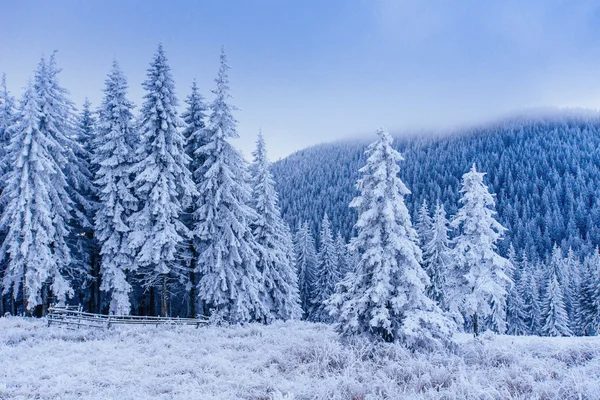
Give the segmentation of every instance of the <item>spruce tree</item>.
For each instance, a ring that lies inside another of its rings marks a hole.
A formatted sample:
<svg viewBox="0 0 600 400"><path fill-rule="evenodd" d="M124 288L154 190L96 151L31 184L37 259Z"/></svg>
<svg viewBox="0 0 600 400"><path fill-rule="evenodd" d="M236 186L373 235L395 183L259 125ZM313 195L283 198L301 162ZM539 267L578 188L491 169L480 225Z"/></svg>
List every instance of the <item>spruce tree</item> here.
<svg viewBox="0 0 600 400"><path fill-rule="evenodd" d="M266 323L276 319L295 319L301 316L300 300L297 275L294 268L291 235L288 227L282 219L280 213L277 194L275 190L269 162L267 158L265 142L262 133L259 133L256 148L252 154L254 158L251 168L251 179L253 187L252 196L252 205L256 213L256 217L251 226L254 237L258 246L258 254L257 268L261 275L262 279L261 297L267 312Z"/></svg>
<svg viewBox="0 0 600 400"><path fill-rule="evenodd" d="M131 312L130 294L132 287L128 278L134 268L133 251L129 248L128 236L131 231L129 217L137 210L138 202L132 191L132 177L130 170L135 158L135 149L139 144L139 138L133 122L133 103L127 99L128 84L116 60L105 82L104 95L98 114L98 124L96 136L94 140L94 153L92 162L95 167L95 182L98 187L99 204L95 219L95 235L100 245L101 263L100 274L102 278L101 290L109 294L110 302L109 313L117 315L127 315Z"/></svg>
<svg viewBox="0 0 600 400"><path fill-rule="evenodd" d="M338 267L340 274L340 278L342 278L349 272L353 271L352 261L348 250L347 245L344 239L338 231L335 240L335 244L336 252L338 260Z"/></svg>
<svg viewBox="0 0 600 400"><path fill-rule="evenodd" d="M519 290L521 286L521 266L516 259L516 252L511 244L509 251L509 260L512 266L510 276L512 283L509 289L507 299L507 333L511 335L522 335L527 334L528 330L526 320L525 306L521 290Z"/></svg>
<svg viewBox="0 0 600 400"><path fill-rule="evenodd" d="M98 188L93 182L93 177L96 169L92 164L93 143L96 133L97 124L96 119L91 109L91 103L86 99L77 120L75 141L79 144L77 157L84 173L85 182L80 187L77 194L81 201L76 202L76 211L81 217L75 219L71 231L71 246L73 258L80 264L80 269L87 271L91 274L91 282L83 281L79 285L84 292L83 295L89 298L90 308L94 311L98 311L99 303L99 292L98 288L99 272L99 246L94 234L94 220L98 205Z"/></svg>
<svg viewBox="0 0 600 400"><path fill-rule="evenodd" d="M509 261L498 254L496 245L506 229L494 218L495 201L483 181L484 173L478 172L474 164L470 171L463 175L460 204L462 205L451 224L459 233L455 240L454 254L456 259L448 278L449 292L449 306L452 311L462 313L463 318L467 318L472 325L474 334L478 335L480 324L484 327L488 319L490 328L502 334L506 331L506 306L507 288L512 282L505 272L509 267Z"/></svg>
<svg viewBox="0 0 600 400"><path fill-rule="evenodd" d="M516 282L518 291L523 303L523 319L526 329L526 334L535 335L539 334L541 324L541 311L539 285L534 263L531 263L528 259L526 253L524 253L520 264L520 279Z"/></svg>
<svg viewBox="0 0 600 400"><path fill-rule="evenodd" d="M6 159L7 155L7 148L10 143L11 136L11 132L10 128L15 121L16 107L14 99L10 94L7 88L6 81L6 76L4 73L0 82L0 177L4 176L4 174L8 172L9 166L8 160ZM4 180L0 179L0 193L3 187Z"/></svg>
<svg viewBox="0 0 600 400"><path fill-rule="evenodd" d="M314 284L316 279L317 255L314 240L307 222L303 222L298 228L294 238L295 267L297 271L301 305L303 313L303 318L306 319L312 307L313 301Z"/></svg>
<svg viewBox="0 0 600 400"><path fill-rule="evenodd" d="M196 175L202 178L197 182L198 202L199 206L194 215L194 244L198 257L196 270L200 275L198 286L198 294L205 314L214 314L230 322L262 321L266 319L267 312L260 297L261 277L257 267L257 245L249 225L258 218L250 205L251 191L247 164L242 155L228 141L238 137L236 126L237 122L231 113L236 109L229 103L230 93L228 74L229 68L224 50L221 51L219 72L216 81L215 98L210 107L210 113L206 129L206 144L196 150L196 154L205 160Z"/></svg>
<svg viewBox="0 0 600 400"><path fill-rule="evenodd" d="M48 60L42 58L35 73L34 86L38 99L40 110L40 128L46 136L52 137L61 147L61 151L66 158L66 162L61 165L67 183L66 190L72 202L70 209L71 216L67 221L70 233L67 239L71 252L71 263L66 266L67 273L78 280L87 279L89 275L89 264L84 261L86 257L78 247L80 243L77 235L90 233L93 223L88 219L95 211L93 196L95 189L89 167L89 156L78 141L78 135L76 110L74 104L70 99L68 90L61 86L58 77L61 71L56 62L56 51Z"/></svg>
<svg viewBox="0 0 600 400"><path fill-rule="evenodd" d="M417 243L418 237L412 226L404 198L411 192L398 177L399 168L398 164L403 158L392 146L392 136L381 128L377 133L379 139L366 149L367 164L359 170L362 175L357 184L360 195L354 199L350 205L358 210L358 220L355 226L358 235L350 244L361 256L355 272L348 274L337 287L335 295L329 300L329 308L338 323L337 330L344 335L364 334L390 341L399 340L412 347L436 347L450 339L455 328L454 324L444 316L440 308L424 294L429 281L426 272L420 267L421 253Z"/></svg>
<svg viewBox="0 0 600 400"><path fill-rule="evenodd" d="M184 152L185 140L179 129L183 124L178 115L177 108L178 104L171 70L163 47L160 43L153 58L142 86L146 92L139 119L141 142L131 171L135 177L132 185L135 197L140 200L140 208L129 217L131 231L129 235L130 246L136 252L135 264L139 269L143 286L147 288L159 288L161 298L161 315L165 316L169 315L169 301L172 284L189 277L189 272L181 259L180 250L184 241L190 236L190 232L181 219L182 211L191 203L191 197L195 190L188 167L190 159Z"/></svg>
<svg viewBox="0 0 600 400"><path fill-rule="evenodd" d="M580 333L587 336L594 336L600 334L600 255L597 248L592 255L587 257L584 262L584 268L581 280L579 284L579 291L577 312L576 314L577 326Z"/></svg>
<svg viewBox="0 0 600 400"><path fill-rule="evenodd" d="M195 80L194 81L191 88L191 92L185 100L187 106L185 110L182 114L182 118L185 124L183 135L185 139L185 151L190 159L189 169L195 186L202 180L202 166L204 162L203 157L196 151L206 144L205 124L207 107L204 98L200 93ZM193 243L193 236L185 243L186 253L184 255L185 261L189 266L189 315L194 318L197 313L196 304L198 300L197 289L198 280L195 263L198 257L195 251ZM191 232L194 225L193 216L198 206L197 196L193 196L193 200L183 216L183 221Z"/></svg>
<svg viewBox="0 0 600 400"><path fill-rule="evenodd" d="M543 325L541 328L541 334L548 336L571 336L572 333L569 327L569 322L564 301L563 291L559 282L556 269L552 269L549 275L544 294L543 311Z"/></svg>
<svg viewBox="0 0 600 400"><path fill-rule="evenodd" d="M452 261L450 242L448 237L449 223L446 217L445 209L442 203L438 201L431 224L430 230L426 235L429 241L424 244L423 253L423 266L430 279L430 283L427 287L427 293L429 297L435 301L442 309L446 309L446 276L450 268Z"/></svg>
<svg viewBox="0 0 600 400"><path fill-rule="evenodd" d="M48 288L58 302L64 302L73 292L67 277L71 259L70 251L67 241L69 230L68 224L72 202L66 190L67 181L62 169L67 162L66 151L43 123L46 118L53 117L45 114L35 88L30 84L22 98L14 127L12 140L7 149L8 159L12 168L5 177L6 184L0 201L6 206L0 220L0 230L7 233L0 249L0 258L6 261L6 268L3 280L3 290L6 295L10 290L16 300L22 287L25 307L28 313L46 300L44 293Z"/></svg>
<svg viewBox="0 0 600 400"><path fill-rule="evenodd" d="M328 216L325 214L322 222L320 236L320 245L318 255L318 263L316 271L316 277L313 297L314 297L313 309L311 313L311 320L318 322L326 322L328 323L333 321L327 310L327 301L333 293L335 289L335 285L340 281L341 277L337 252Z"/></svg>
<svg viewBox="0 0 600 400"><path fill-rule="evenodd" d="M426 200L423 201L418 211L417 218L417 223L415 224L415 228L419 237L419 244L423 252L426 243L429 243L431 234L433 221L430 215L429 208Z"/></svg>

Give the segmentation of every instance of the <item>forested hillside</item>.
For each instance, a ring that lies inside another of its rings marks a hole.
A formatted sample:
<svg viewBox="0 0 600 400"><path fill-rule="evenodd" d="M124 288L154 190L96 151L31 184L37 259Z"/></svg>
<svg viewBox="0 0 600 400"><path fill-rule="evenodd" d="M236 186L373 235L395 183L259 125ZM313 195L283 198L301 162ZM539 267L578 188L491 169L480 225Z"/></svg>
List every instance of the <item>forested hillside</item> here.
<svg viewBox="0 0 600 400"><path fill-rule="evenodd" d="M496 195L499 220L508 230L500 245L502 253L506 253L511 242L519 254L526 252L530 258L547 259L554 243L558 243L566 253L569 247L582 255L589 253L600 241L600 117L595 114L576 112L558 112L553 115L519 117L435 137L412 137L396 138L394 145L404 156L399 175L413 193L406 200L413 219L423 201L428 201L431 210L439 198L444 204L450 217L457 211L461 176L476 162L478 170L487 171L486 182ZM371 138L324 144L299 151L273 165L284 219L294 228L302 221L308 221L314 233L318 232L323 214L328 213L334 231L340 231L344 237L350 238L356 217L355 212L347 206L356 194L355 184L359 168L365 164L364 149Z"/></svg>

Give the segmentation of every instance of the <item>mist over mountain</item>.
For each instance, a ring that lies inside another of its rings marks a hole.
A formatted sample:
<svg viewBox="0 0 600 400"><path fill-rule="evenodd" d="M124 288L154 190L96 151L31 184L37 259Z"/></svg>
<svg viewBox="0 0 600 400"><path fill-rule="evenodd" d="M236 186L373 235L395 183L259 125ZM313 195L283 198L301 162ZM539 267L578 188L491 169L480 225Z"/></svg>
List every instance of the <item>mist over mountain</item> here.
<svg viewBox="0 0 600 400"><path fill-rule="evenodd" d="M444 203L449 216L455 215L458 205L461 176L475 163L478 170L487 172L486 181L496 198L499 221L508 229L500 250L505 253L511 242L518 252L526 251L529 257L547 258L554 243L558 243L565 252L570 246L582 255L600 243L600 119L597 113L579 110L557 110L547 109L455 131L451 134L397 136L394 145L406 159L401 164L400 176L412 193L406 201L414 218L419 207L425 200L431 209L438 200ZM347 206L356 194L355 184L359 169L365 162L364 151L371 138L365 138L318 145L297 152L275 163L273 168L284 218L294 229L301 221L308 221L313 231L318 232L323 214L327 213L334 229L348 239L352 234L356 214Z"/></svg>

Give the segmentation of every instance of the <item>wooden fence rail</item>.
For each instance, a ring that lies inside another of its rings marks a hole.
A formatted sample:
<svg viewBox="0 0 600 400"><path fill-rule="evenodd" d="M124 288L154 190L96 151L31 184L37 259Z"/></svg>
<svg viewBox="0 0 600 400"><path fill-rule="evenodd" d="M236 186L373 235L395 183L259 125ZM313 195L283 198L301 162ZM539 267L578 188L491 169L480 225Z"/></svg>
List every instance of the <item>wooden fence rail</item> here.
<svg viewBox="0 0 600 400"><path fill-rule="evenodd" d="M66 326L73 329L84 327L109 329L112 325L189 325L198 327L202 324L206 324L208 320L204 318L178 318L154 316L105 315L82 312L81 307L73 306L53 306L49 308L47 317L48 325L56 324Z"/></svg>

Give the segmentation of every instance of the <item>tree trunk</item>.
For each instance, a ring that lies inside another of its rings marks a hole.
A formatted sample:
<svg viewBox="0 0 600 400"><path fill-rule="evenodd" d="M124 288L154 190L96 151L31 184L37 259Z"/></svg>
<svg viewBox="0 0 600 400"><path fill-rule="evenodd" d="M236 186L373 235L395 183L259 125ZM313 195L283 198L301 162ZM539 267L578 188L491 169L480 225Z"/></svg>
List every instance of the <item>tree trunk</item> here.
<svg viewBox="0 0 600 400"><path fill-rule="evenodd" d="M189 294L190 298L189 317L195 318L197 314L197 309L196 305L197 303L196 274L194 270L195 266L194 259L193 259L190 265L190 276L191 288Z"/></svg>
<svg viewBox="0 0 600 400"><path fill-rule="evenodd" d="M168 303L168 299L167 280L167 276L165 275L164 274L162 282L161 299L161 315L165 317L169 316Z"/></svg>
<svg viewBox="0 0 600 400"><path fill-rule="evenodd" d="M473 326L474 336L477 337L479 333L478 328L478 318L477 313L474 313L473 316Z"/></svg>
<svg viewBox="0 0 600 400"><path fill-rule="evenodd" d="M150 316L154 316L156 315L155 308L155 289L153 285L149 290L149 300L148 315Z"/></svg>

